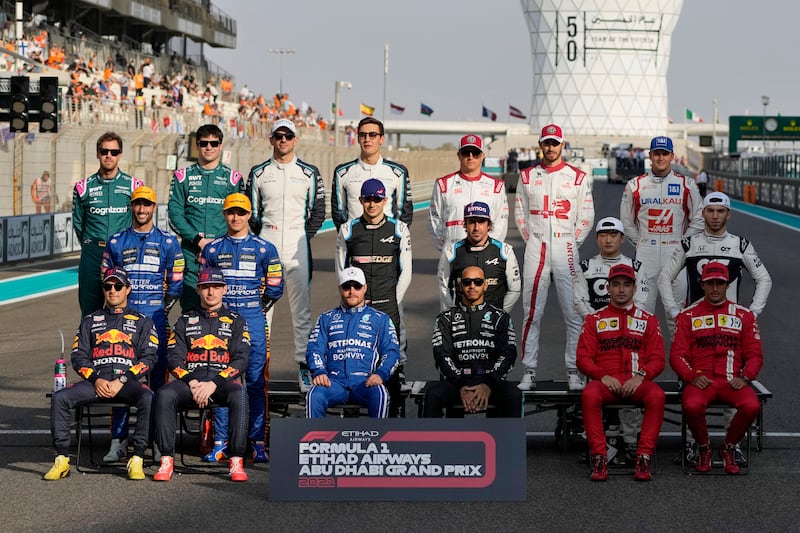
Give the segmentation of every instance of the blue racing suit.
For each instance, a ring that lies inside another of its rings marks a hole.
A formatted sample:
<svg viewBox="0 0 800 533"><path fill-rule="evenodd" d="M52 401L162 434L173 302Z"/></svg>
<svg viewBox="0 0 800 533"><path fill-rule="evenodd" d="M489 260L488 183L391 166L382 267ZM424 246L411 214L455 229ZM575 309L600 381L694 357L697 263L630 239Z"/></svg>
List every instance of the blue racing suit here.
<svg viewBox="0 0 800 533"><path fill-rule="evenodd" d="M111 237L104 250L102 261L102 273L115 266L122 266L126 271L131 281L131 292L128 298L128 305L151 318L155 324L159 339L158 362L150 376L150 388L155 392L165 381L167 365L166 355L168 322L165 307L178 299L181 295L183 284L184 259L180 245L176 237L156 227L145 233L136 231L131 226Z"/></svg>
<svg viewBox="0 0 800 533"><path fill-rule="evenodd" d="M388 413L389 396L384 385L366 387L365 383L370 374L377 374L385 383L395 371L400 357L397 333L389 315L366 305L352 308L338 307L321 314L312 332L307 346L306 359L313 378L327 373L331 383L330 387L314 385L307 394L306 413L307 418L325 418L327 406L344 403L355 403L367 406L370 417L385 418Z"/></svg>
<svg viewBox="0 0 800 533"><path fill-rule="evenodd" d="M102 273L116 266L122 266L126 271L131 281L131 292L128 298L128 306L144 314L153 320L159 340L157 362L149 376L151 390L156 391L165 383L167 367L167 355L168 323L166 307L166 301L174 302L180 297L183 285L184 261L182 251L176 237L159 229L154 226L149 232L139 232L130 227L111 236L103 251L101 269ZM126 438L128 434L127 408L113 408L112 427L112 438Z"/></svg>
<svg viewBox="0 0 800 533"><path fill-rule="evenodd" d="M284 287L281 262L275 245L249 232L245 238L235 238L227 235L217 238L204 248L201 255L201 264L221 268L225 277L227 288L223 299L225 306L242 316L246 321L251 338L251 350L245 377L250 407L250 440L267 442L268 423L267 389L269 366L268 328L264 313L282 296ZM228 415L227 409L215 409L215 440L227 441Z"/></svg>

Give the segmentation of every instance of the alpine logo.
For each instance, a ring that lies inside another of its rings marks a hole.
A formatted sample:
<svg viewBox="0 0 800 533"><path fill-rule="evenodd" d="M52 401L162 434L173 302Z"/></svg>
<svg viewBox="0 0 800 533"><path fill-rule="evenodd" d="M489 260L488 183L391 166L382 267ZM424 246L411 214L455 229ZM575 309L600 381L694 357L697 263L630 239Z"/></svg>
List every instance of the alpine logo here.
<svg viewBox="0 0 800 533"><path fill-rule="evenodd" d="M490 265L499 265L499 258L495 258L485 261L485 264Z"/></svg>
<svg viewBox="0 0 800 533"><path fill-rule="evenodd" d="M648 232L655 234L669 234L673 232L674 222L674 213L668 209L660 209L650 208L648 211Z"/></svg>
<svg viewBox="0 0 800 533"><path fill-rule="evenodd" d="M383 243L387 244L391 244L395 242L394 237L395 236L388 236L380 240L380 242Z"/></svg>

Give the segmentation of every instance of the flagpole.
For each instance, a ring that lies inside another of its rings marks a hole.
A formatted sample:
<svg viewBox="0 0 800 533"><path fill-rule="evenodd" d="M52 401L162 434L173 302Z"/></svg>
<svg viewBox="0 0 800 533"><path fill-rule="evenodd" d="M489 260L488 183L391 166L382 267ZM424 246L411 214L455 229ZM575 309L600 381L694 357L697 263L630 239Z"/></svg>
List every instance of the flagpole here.
<svg viewBox="0 0 800 533"><path fill-rule="evenodd" d="M716 96L713 100L712 132L712 153L716 144L716 134L717 112L717 99Z"/></svg>
<svg viewBox="0 0 800 533"><path fill-rule="evenodd" d="M390 45L386 44L384 50L384 69L383 92L383 98L381 118L382 121L385 121L385 112L386 102L387 86L388 72L389 50L389 46Z"/></svg>

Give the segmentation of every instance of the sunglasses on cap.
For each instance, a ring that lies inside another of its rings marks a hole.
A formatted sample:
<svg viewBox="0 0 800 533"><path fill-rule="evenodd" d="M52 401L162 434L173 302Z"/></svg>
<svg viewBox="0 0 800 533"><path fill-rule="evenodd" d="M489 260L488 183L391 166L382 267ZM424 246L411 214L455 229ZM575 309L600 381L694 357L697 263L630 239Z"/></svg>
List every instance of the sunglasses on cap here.
<svg viewBox="0 0 800 533"><path fill-rule="evenodd" d="M461 278L460 281L461 285L465 287L472 285L479 287L483 285L485 280L482 278Z"/></svg>
<svg viewBox="0 0 800 533"><path fill-rule="evenodd" d="M214 148L218 147L221 143L221 141L217 140L200 140L202 141L197 141L197 145L200 147L206 147L210 145L210 146Z"/></svg>
<svg viewBox="0 0 800 533"><path fill-rule="evenodd" d="M272 138L278 141L288 140L292 140L296 137L295 134L289 132L289 133L278 132L274 134L273 133Z"/></svg>
<svg viewBox="0 0 800 533"><path fill-rule="evenodd" d="M109 154L115 157L121 154L123 150L119 149L114 149L100 148L99 150L98 148L98 153L104 156L109 155Z"/></svg>
<svg viewBox="0 0 800 533"><path fill-rule="evenodd" d="M463 157L471 156L475 158L479 157L482 153L481 151L476 148L466 148L459 150L459 152Z"/></svg>
<svg viewBox="0 0 800 533"><path fill-rule="evenodd" d="M353 281L349 281L347 282L346 282L340 286L341 290L346 291L350 290L351 289L360 290L364 287L361 283Z"/></svg>
<svg viewBox="0 0 800 533"><path fill-rule="evenodd" d="M123 288L126 286L122 283L117 282L119 283L104 283L103 285L103 289L106 293L107 292L111 291L112 287L116 292L121 292Z"/></svg>
<svg viewBox="0 0 800 533"><path fill-rule="evenodd" d="M374 139L382 135L381 134L380 132L370 131L372 132L358 132L358 138L363 139L367 138Z"/></svg>

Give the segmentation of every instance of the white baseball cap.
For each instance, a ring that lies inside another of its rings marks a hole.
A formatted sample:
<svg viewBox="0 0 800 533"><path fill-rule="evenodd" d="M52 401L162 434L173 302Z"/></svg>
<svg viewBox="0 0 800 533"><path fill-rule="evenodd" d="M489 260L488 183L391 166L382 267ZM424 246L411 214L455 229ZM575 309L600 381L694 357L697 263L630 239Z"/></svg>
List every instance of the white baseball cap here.
<svg viewBox="0 0 800 533"><path fill-rule="evenodd" d="M725 207L730 210L731 206L730 202L730 198L724 193L720 192L712 192L707 195L704 199L703 204L703 208L710 206L721 206Z"/></svg>
<svg viewBox="0 0 800 533"><path fill-rule="evenodd" d="M366 281L364 273L360 268L350 266L352 267L347 268L340 271L338 275L338 281L339 287L346 283L350 281L356 282L362 285L366 285Z"/></svg>
<svg viewBox="0 0 800 533"><path fill-rule="evenodd" d="M622 222L618 219L614 217L605 217L598 221L595 231L597 233L604 231L617 231L624 234L624 228Z"/></svg>

